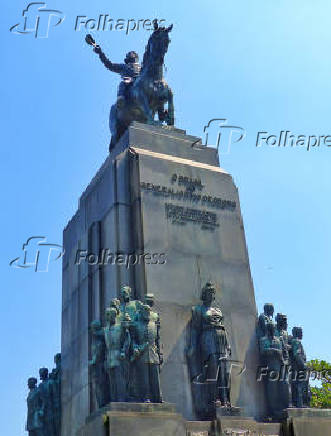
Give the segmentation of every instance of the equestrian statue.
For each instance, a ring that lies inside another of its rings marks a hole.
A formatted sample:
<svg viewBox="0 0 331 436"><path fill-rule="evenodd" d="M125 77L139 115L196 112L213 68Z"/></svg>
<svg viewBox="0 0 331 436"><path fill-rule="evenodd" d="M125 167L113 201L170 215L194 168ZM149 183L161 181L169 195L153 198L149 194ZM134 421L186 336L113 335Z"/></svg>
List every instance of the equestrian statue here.
<svg viewBox="0 0 331 436"><path fill-rule="evenodd" d="M133 51L128 52L123 63L114 63L109 60L104 53L101 48L89 34L85 38L86 42L94 48L94 52L98 54L100 59L106 68L121 75L122 80L120 84L116 103L111 107L109 123L111 134L111 140L109 151L111 151L132 121L136 121L151 125L161 125L165 123L169 126L174 126L174 114L173 93L163 77L164 58L167 51L170 40L169 33L172 29L173 25L166 27L159 27L157 20L153 20L153 24L154 30L149 39L144 54L142 65L139 64L139 58L137 53ZM154 120L157 113L158 120Z"/></svg>

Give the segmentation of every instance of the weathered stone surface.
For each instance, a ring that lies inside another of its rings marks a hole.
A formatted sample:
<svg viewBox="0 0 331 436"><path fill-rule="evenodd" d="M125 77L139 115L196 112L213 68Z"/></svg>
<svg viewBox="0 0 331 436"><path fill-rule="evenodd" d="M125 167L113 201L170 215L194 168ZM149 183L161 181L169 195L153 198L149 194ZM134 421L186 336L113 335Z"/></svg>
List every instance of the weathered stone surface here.
<svg viewBox="0 0 331 436"><path fill-rule="evenodd" d="M223 436L231 435L232 436L271 436L283 436L282 429L282 425L279 423L264 423L258 422L250 418L228 417L222 417L218 422L218 435Z"/></svg>
<svg viewBox="0 0 331 436"><path fill-rule="evenodd" d="M220 419L225 416L230 417L243 417L244 415L243 409L238 407L216 407L216 417Z"/></svg>
<svg viewBox="0 0 331 436"><path fill-rule="evenodd" d="M325 409L305 408L290 408L285 410L288 418L326 418L331 419L331 409Z"/></svg>
<svg viewBox="0 0 331 436"><path fill-rule="evenodd" d="M129 144L138 148L142 148L153 152L165 154L179 158L186 159L211 165L218 166L218 160L217 151L212 148L201 147L198 142L199 138L191 135L187 135L184 130L163 126L164 127L149 126L133 122L130 127L124 134L112 154L116 154L119 150L124 150ZM197 144L192 147L195 142Z"/></svg>
<svg viewBox="0 0 331 436"><path fill-rule="evenodd" d="M169 153L168 140L158 137L158 145L152 150L144 146L151 141L146 131L146 139L133 147L138 160L141 191L138 195L141 203L142 225L142 233L144 237L144 250L150 252L167 252L167 263L163 267L147 265L145 269L146 292L154 292L162 322L162 341L165 345L164 355L165 363L161 376L164 398L168 401L176 403L179 411L188 419L194 419L185 352L191 308L199 302L201 289L207 280L218 284L216 300L222 308L232 350L232 359L238 362L239 368L234 369L231 399L234 405L245 407L250 415L258 416L263 409L263 389L256 381L257 356L255 330L256 320L256 308L237 190L230 175L215 165L208 165L198 160L205 150L195 150L196 155L192 156L192 148L181 143L181 159ZM181 222L166 217L166 203L174 206L215 213L218 226L211 230L203 229L203 225L196 220ZM175 173L179 177L185 177L200 180L204 188L193 192L206 199L202 202L174 198L156 191L168 188L185 191L184 187L171 181ZM220 209L208 203L209 197L216 197L236 204L232 211L226 208ZM186 377L176 386L168 380L174 380L179 375ZM239 377L240 365L246 365L246 371ZM183 156L187 150L186 160Z"/></svg>
<svg viewBox="0 0 331 436"><path fill-rule="evenodd" d="M290 408L285 411L287 419L284 425L284 429L289 436L331 436L331 409L323 409L301 408Z"/></svg>
<svg viewBox="0 0 331 436"><path fill-rule="evenodd" d="M87 364L92 349L87 327L92 320L102 316L111 299L117 296L121 284L131 285L134 299L143 297L145 292L154 293L156 302L155 310L160 313L162 326L161 341L164 346L164 363L161 373L161 384L164 400L176 404L177 410L186 419L195 420L185 351L192 306L199 304L201 287L207 280L217 284L216 302L221 305L232 351L232 358L240 365L233 369L231 400L234 406L247 408L246 413L252 416L263 415L265 402L262 384L256 382L257 353L255 332L256 320L256 307L237 189L230 175L219 167L216 150L192 145L197 139L175 129L158 128L134 123L123 136L80 198L78 211L64 230L63 288L62 347L63 371L63 390L62 399L63 415L62 436L72 436L85 422L86 417L93 411L90 401L90 381ZM129 268L124 264L100 265L87 265L86 260L76 265L77 250L99 251L105 248L116 253L166 253L166 264L147 264L143 262ZM198 187L193 193L202 196L198 202L189 198L169 197L146 189L146 183L185 192L187 187L171 180L174 175L201 180L201 192ZM194 209L187 220L176 219L167 212L166 203L179 208ZM213 204L213 197L230 202L228 207L223 203ZM201 222L208 216L213 224ZM247 367L243 374L238 375L243 365Z"/></svg>
<svg viewBox="0 0 331 436"><path fill-rule="evenodd" d="M163 404L124 403L111 403L87 419L86 424L77 432L77 436L126 436L130 435L141 436L186 436L186 430L185 423L182 417L176 413L174 405L165 403Z"/></svg>
<svg viewBox="0 0 331 436"><path fill-rule="evenodd" d="M188 421L187 420L186 425L187 436L216 436L216 422L214 421Z"/></svg>

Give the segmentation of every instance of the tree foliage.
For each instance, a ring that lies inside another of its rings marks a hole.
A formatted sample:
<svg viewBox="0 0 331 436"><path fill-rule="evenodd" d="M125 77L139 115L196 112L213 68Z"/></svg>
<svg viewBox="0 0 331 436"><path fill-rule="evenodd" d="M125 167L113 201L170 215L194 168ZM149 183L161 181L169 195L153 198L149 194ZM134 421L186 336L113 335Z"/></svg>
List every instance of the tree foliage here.
<svg viewBox="0 0 331 436"><path fill-rule="evenodd" d="M321 381L321 387L311 387L311 392L312 396L311 401L311 407L318 408L331 408L331 364L323 360L318 360L316 359L306 363L311 372L311 378Z"/></svg>

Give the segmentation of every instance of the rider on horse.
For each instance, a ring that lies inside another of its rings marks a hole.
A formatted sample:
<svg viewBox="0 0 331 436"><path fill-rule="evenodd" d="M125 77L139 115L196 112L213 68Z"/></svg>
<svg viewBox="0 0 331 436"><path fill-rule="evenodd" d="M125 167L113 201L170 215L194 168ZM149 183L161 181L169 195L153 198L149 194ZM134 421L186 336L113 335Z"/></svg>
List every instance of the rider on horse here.
<svg viewBox="0 0 331 436"><path fill-rule="evenodd" d="M135 79L139 76L141 70L141 66L139 63L139 58L138 54L134 51L128 52L124 60L124 63L115 63L111 62L103 52L100 46L94 43L94 52L99 55L100 59L107 69L113 72L120 73L122 80L118 89L118 95L117 104L124 104L128 97L128 92L129 88L133 83Z"/></svg>
<svg viewBox="0 0 331 436"><path fill-rule="evenodd" d="M159 126L165 123L169 126L174 126L174 113L173 94L171 89L165 81L163 75L164 57L167 51L170 40L169 33L172 29L172 24L168 27L159 27L157 20L153 20L154 30L150 36L145 51L142 67L139 65L137 53L132 51L127 54L123 64L118 64L112 63L105 55L101 49L94 40L91 35L87 35L85 39L88 44L93 46L94 50L99 56L106 68L121 75L122 81L119 87L117 102L111 107L109 120L109 124L111 132L111 142L109 148L110 152L132 122L136 122ZM157 114L159 120L154 120Z"/></svg>

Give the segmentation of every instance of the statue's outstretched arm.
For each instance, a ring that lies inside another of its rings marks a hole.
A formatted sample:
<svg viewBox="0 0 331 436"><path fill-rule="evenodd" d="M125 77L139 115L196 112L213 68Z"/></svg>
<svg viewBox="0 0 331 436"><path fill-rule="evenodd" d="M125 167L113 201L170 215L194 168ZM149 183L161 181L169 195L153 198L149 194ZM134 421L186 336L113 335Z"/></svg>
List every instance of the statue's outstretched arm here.
<svg viewBox="0 0 331 436"><path fill-rule="evenodd" d="M115 72L120 73L122 72L123 66L122 64L116 64L111 62L106 56L103 52L100 46L98 45L90 34L87 34L85 40L88 45L94 46L93 47L94 52L98 54L102 62L106 67L108 69L111 71Z"/></svg>
<svg viewBox="0 0 331 436"><path fill-rule="evenodd" d="M122 65L120 64L114 63L110 61L104 53L99 45L96 45L94 49L94 53L95 52L98 54L101 61L105 66L108 69L113 72L120 73L121 73L122 69Z"/></svg>

